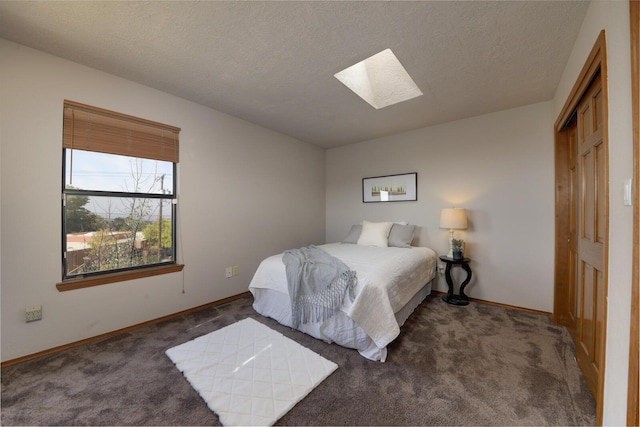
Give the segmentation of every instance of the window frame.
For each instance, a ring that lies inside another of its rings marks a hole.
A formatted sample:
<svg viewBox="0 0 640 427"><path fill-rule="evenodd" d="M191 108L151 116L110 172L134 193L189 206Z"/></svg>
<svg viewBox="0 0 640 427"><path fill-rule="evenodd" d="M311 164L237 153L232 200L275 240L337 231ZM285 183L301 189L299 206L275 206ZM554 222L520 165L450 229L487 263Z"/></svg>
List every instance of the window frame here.
<svg viewBox="0 0 640 427"><path fill-rule="evenodd" d="M65 146L68 131L67 108L106 116L108 120L116 120L131 121L137 124L158 126L165 127L176 133L173 141L177 140L180 129L110 111L65 100L64 104L65 112L64 134L62 152L62 161L61 224L61 230L62 280L56 284L57 290L62 291L82 288L182 271L185 266L177 262L178 247L177 230L178 220L177 216L178 144L174 142L176 152L173 160L158 158L142 155L127 155L133 159L144 158L172 162L172 186L171 193L148 193L121 191L107 191L66 188L66 182L67 162L73 160L67 158L67 151L75 149L105 153L104 151L88 149L80 146ZM91 272L69 276L67 270L67 223L66 202L68 196L92 196L111 197L123 199L129 198L140 199L154 199L170 202L171 209L172 237L171 260L107 270ZM74 132L73 124L69 132ZM118 153L107 153L117 155Z"/></svg>

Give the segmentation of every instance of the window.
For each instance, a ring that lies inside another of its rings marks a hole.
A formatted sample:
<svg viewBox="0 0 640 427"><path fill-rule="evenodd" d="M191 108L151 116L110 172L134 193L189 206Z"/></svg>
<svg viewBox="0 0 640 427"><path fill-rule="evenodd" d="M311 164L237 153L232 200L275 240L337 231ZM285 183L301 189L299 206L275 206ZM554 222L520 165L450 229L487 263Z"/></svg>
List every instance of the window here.
<svg viewBox="0 0 640 427"><path fill-rule="evenodd" d="M64 175L62 185L62 247L63 281L57 289L66 290L65 284L79 282L82 287L145 276L144 270L150 270L154 274L162 274L162 267L176 265L176 184L180 129L157 123L65 100L64 110L63 155ZM168 268L166 272L179 271L181 268Z"/></svg>

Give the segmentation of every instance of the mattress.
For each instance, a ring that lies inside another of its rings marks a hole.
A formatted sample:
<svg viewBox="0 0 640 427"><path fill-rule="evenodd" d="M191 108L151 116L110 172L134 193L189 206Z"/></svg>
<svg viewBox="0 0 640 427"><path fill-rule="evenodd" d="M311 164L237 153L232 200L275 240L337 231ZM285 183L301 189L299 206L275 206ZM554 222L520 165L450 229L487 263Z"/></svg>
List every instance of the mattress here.
<svg viewBox="0 0 640 427"><path fill-rule="evenodd" d="M351 269L357 272L356 300L345 299L339 313L326 321L303 324L298 329L316 338L358 350L362 356L372 360L385 361L387 352L385 347L399 335L402 324L431 291L431 281L435 275L437 258L436 253L431 249L422 247L400 248L391 247L385 248L339 243L318 246L325 251L340 259ZM254 309L260 314L274 319L283 325L291 326L291 309L284 263L282 261L282 253L263 260L250 283L249 289L254 297Z"/></svg>

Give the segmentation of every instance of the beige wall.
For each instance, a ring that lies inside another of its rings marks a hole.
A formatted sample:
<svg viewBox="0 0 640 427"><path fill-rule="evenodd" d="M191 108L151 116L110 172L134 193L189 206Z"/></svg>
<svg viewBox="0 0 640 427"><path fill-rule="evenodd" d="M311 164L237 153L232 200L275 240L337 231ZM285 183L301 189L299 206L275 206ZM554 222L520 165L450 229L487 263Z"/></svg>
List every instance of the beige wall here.
<svg viewBox="0 0 640 427"><path fill-rule="evenodd" d="M0 252L2 361L107 332L243 292L261 258L287 248L342 239L351 225L362 220L407 220L421 227L416 243L443 253L447 251L447 231L438 227L438 214L442 207L463 206L469 210L470 229L456 234L468 241L468 253L473 259L474 279L468 290L473 297L551 312L553 301L553 143L552 126L600 30L606 28L609 71L610 143L610 260L604 421L606 425L625 425L631 284L632 209L622 205L622 180L632 176L629 50L629 15L627 2L592 1L588 12L553 101L472 118L327 151L323 150L164 93L0 39ZM187 265L182 273L62 293L53 286L60 278L60 205L62 101L66 98L181 127L180 200L180 258ZM362 204L360 180L364 177L418 171L418 202ZM44 320L25 324L24 308L41 303ZM224 280L224 266L240 265L240 276ZM443 278L439 275L435 288L446 290Z"/></svg>
<svg viewBox="0 0 640 427"><path fill-rule="evenodd" d="M456 238L464 238L474 277L466 292L472 297L549 312L553 310L553 248L554 216L553 103L545 102L422 129L327 151L326 179L327 241L340 241L348 232L350 225L361 221L406 220L421 227L414 244L431 247L440 254L446 254L448 247L448 231L439 228L439 215L442 208L454 206L467 208L470 225L468 230L456 232ZM362 203L362 177L379 176L407 172L418 172L418 202ZM440 290L447 290L446 283L440 275L435 286Z"/></svg>
<svg viewBox="0 0 640 427"><path fill-rule="evenodd" d="M559 114L601 30L606 30L606 52L608 68L609 114L609 176L610 180L609 219L610 245L609 249L608 308L605 378L604 425L625 425L627 393L631 295L633 214L631 206L623 206L623 184L625 179L633 177L633 156L631 96L629 6L628 1L592 1L584 21L554 98L555 116Z"/></svg>
<svg viewBox="0 0 640 427"><path fill-rule="evenodd" d="M1 307L2 361L8 360L125 327L244 292L260 260L276 252L324 240L324 150L170 95L0 39L1 241ZM61 279L61 241L60 220L62 107L64 98L182 127L179 172L179 257L186 265L184 272L60 293L54 284ZM43 305L43 320L26 324L25 308L32 305ZM240 266L240 276L224 279L225 266Z"/></svg>

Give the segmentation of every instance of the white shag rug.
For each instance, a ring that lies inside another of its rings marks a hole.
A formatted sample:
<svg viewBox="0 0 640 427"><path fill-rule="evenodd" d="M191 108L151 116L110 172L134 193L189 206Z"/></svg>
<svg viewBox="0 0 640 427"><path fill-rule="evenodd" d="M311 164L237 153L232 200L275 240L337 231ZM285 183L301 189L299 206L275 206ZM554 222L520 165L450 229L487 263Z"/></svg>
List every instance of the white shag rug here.
<svg viewBox="0 0 640 427"><path fill-rule="evenodd" d="M167 350L166 353L208 405L219 417L221 423L226 426L272 425L336 369L337 365L255 320L248 318Z"/></svg>

